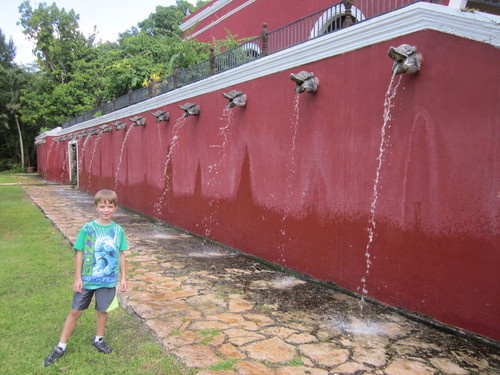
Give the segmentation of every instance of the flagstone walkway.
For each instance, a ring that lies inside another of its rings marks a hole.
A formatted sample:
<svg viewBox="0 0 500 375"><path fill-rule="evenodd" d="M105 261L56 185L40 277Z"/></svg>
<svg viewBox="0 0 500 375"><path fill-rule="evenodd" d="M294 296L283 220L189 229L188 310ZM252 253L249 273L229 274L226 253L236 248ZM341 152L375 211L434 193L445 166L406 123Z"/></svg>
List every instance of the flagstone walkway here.
<svg viewBox="0 0 500 375"><path fill-rule="evenodd" d="M212 243L120 207L114 220L125 228L129 245L129 291L121 294L121 305L131 313L138 315L160 340L166 351L174 354L190 368L199 370L198 375L323 375L344 374L367 375L380 374L389 375L474 374L491 375L500 373L500 349L450 334L402 316L383 307L365 303L361 319L359 302L356 298L280 272L238 252ZM48 184L36 177L20 176L19 180L30 197L71 243L75 241L82 224L95 218L92 197L69 186ZM229 370L222 366L221 362L232 365Z"/></svg>

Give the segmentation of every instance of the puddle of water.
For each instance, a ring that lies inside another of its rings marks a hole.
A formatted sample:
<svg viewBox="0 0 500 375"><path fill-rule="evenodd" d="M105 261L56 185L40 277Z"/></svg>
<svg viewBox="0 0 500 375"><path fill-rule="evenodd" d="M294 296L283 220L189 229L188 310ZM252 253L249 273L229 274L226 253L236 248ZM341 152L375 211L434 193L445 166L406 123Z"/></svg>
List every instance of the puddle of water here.
<svg viewBox="0 0 500 375"><path fill-rule="evenodd" d="M223 249L212 248L209 248L205 249L201 250L203 251L193 252L192 252L187 255L191 257L196 257L200 258L201 257L205 258L212 257L229 257L238 255L237 253L221 250Z"/></svg>
<svg viewBox="0 0 500 375"><path fill-rule="evenodd" d="M378 323L365 319L350 318L345 316L339 316L329 317L327 321L327 326L340 329L345 332L355 335L379 335L384 334L383 326Z"/></svg>
<svg viewBox="0 0 500 375"><path fill-rule="evenodd" d="M173 235L165 233L155 233L150 236L150 237L156 239L175 239L180 237L177 235Z"/></svg>

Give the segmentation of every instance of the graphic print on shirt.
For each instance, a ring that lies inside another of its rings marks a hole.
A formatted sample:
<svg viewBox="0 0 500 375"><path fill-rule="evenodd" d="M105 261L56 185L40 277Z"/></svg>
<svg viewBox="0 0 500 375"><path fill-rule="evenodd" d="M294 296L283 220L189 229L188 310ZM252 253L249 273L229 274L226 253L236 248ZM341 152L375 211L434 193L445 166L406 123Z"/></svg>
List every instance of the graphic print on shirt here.
<svg viewBox="0 0 500 375"><path fill-rule="evenodd" d="M121 238L116 226L105 227L94 225L88 225L85 229L86 232L83 245L84 259L82 273L82 279L87 286L91 284L97 284L105 286L108 284L114 284L117 280L119 253L119 246Z"/></svg>

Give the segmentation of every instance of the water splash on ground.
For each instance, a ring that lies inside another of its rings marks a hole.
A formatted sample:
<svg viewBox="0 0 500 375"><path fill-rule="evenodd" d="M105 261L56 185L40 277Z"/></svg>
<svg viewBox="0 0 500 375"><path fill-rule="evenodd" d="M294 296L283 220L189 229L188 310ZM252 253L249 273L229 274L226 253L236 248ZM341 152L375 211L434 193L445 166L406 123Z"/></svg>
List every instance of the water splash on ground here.
<svg viewBox="0 0 500 375"><path fill-rule="evenodd" d="M346 315L336 314L336 316L330 316L327 321L327 326L330 327L339 329L344 332L354 335L374 335L372 336L380 335L384 333L384 326L376 322L370 320L364 319L358 319L351 316Z"/></svg>
<svg viewBox="0 0 500 375"><path fill-rule="evenodd" d="M284 277L279 277L271 281L271 287L278 289L285 289L292 288L295 286L299 285L306 284L306 282L292 276L282 276Z"/></svg>

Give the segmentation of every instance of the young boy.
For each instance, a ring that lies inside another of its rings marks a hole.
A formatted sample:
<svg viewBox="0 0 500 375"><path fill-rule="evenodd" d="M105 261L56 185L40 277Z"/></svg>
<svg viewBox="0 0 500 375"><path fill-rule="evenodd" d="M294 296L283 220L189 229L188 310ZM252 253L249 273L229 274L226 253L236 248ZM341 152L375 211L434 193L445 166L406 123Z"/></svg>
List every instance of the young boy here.
<svg viewBox="0 0 500 375"><path fill-rule="evenodd" d="M93 345L99 352L109 354L112 350L103 338L107 319L107 312L117 306L116 293L116 286L118 282L118 274L120 274L120 291L124 293L127 289L125 252L127 245L124 230L117 224L112 221L112 217L117 208L117 196L115 192L110 190L101 190L95 196L95 205L97 213L97 219L85 224L81 229L75 245L76 253L76 260L75 277L73 287L74 295L71 309L66 318L62 331L59 342L45 360L44 365L49 366L65 354L67 343L78 320L84 310L88 308L94 293L97 313L96 328L96 334Z"/></svg>

